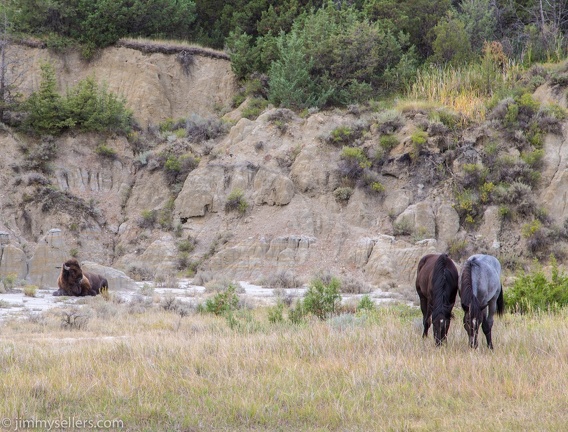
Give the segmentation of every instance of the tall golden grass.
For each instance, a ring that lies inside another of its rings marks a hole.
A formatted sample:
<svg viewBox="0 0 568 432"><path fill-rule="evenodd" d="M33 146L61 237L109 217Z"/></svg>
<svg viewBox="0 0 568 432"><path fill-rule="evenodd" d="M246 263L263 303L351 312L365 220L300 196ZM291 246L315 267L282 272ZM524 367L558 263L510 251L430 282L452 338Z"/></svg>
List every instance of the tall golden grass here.
<svg viewBox="0 0 568 432"><path fill-rule="evenodd" d="M411 99L428 101L448 107L472 121L481 121L485 119L487 104L495 94L513 84L515 79L519 72L520 66L511 62L503 69L498 68L492 63L487 61L463 66L454 66L450 65L425 67L417 72L416 79L410 87L406 96Z"/></svg>
<svg viewBox="0 0 568 432"><path fill-rule="evenodd" d="M176 313L153 309L141 314L130 314L120 308L111 318L92 318L84 330L61 330L59 317L53 312L43 320L14 320L2 324L0 344L0 412L4 418L122 420L125 430L163 431L184 430L333 431L563 431L568 423L568 314L528 316L507 315L496 321L493 330L494 352L485 347L469 350L459 311L450 331L447 345L436 349L432 338L422 340L420 311L406 307L385 307L370 315L337 317L326 322L313 321L301 326L268 323L265 308L248 313L256 325L231 331L224 318L196 314L182 319Z"/></svg>

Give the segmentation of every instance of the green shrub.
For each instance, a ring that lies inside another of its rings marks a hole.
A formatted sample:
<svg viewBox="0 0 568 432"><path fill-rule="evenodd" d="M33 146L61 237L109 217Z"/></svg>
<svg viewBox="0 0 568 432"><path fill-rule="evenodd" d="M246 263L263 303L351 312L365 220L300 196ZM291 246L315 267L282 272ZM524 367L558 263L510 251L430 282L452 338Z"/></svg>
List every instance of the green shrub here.
<svg viewBox="0 0 568 432"><path fill-rule="evenodd" d="M531 222L523 225L521 230L523 237L528 239L529 238L533 236L542 228L542 223L538 220L536 219Z"/></svg>
<svg viewBox="0 0 568 432"><path fill-rule="evenodd" d="M195 248L196 242L194 238L190 238L190 239L181 240L177 245L179 253L180 252L191 253Z"/></svg>
<svg viewBox="0 0 568 432"><path fill-rule="evenodd" d="M36 297L38 287L34 285L27 285L23 287L24 296L31 297Z"/></svg>
<svg viewBox="0 0 568 432"><path fill-rule="evenodd" d="M500 219L504 220L508 220L511 219L512 215L512 211L510 207L506 205L500 205L499 208L498 212Z"/></svg>
<svg viewBox="0 0 568 432"><path fill-rule="evenodd" d="M353 189L350 187L340 187L336 189L335 189L333 193L334 197L338 201L344 202L349 200L353 193Z"/></svg>
<svg viewBox="0 0 568 432"><path fill-rule="evenodd" d="M393 222L393 231L394 235L400 235L400 236L413 234L414 229L413 224L410 220L409 218L402 217L401 220Z"/></svg>
<svg viewBox="0 0 568 432"><path fill-rule="evenodd" d="M460 216L461 220L468 223L473 223L479 211L479 198L471 189L466 189L456 194L454 207Z"/></svg>
<svg viewBox="0 0 568 432"><path fill-rule="evenodd" d="M420 130L416 130L411 136L411 140L413 147L411 154L412 159L416 160L418 157L422 148L427 142L428 136L427 132Z"/></svg>
<svg viewBox="0 0 568 432"><path fill-rule="evenodd" d="M238 309L239 300L236 291L236 287L234 284L230 284L224 291L218 293L211 298L206 300L205 305L205 311L217 315L225 315L230 313Z"/></svg>
<svg viewBox="0 0 568 432"><path fill-rule="evenodd" d="M305 312L315 315L319 319L324 320L334 314L341 300L341 296L340 291L341 283L339 279L332 277L327 284L321 278L317 278L312 281L303 299L303 308Z"/></svg>
<svg viewBox="0 0 568 432"><path fill-rule="evenodd" d="M172 131L174 126L174 125L178 123L173 119L172 118L168 118L166 119L158 125L160 132L168 132Z"/></svg>
<svg viewBox="0 0 568 432"><path fill-rule="evenodd" d="M260 98L251 98L242 112L242 116L247 119L252 120L256 119L268 105L268 101L264 99Z"/></svg>
<svg viewBox="0 0 568 432"><path fill-rule="evenodd" d="M468 242L465 240L455 238L448 240L448 254L456 261L461 261L466 258Z"/></svg>
<svg viewBox="0 0 568 432"><path fill-rule="evenodd" d="M196 158L191 155L184 155L180 156L172 155L167 156L162 154L159 158L163 161L165 157L163 168L163 173L169 185L174 185L183 183L187 177L187 175L199 165L200 159Z"/></svg>
<svg viewBox="0 0 568 432"><path fill-rule="evenodd" d="M138 222L139 227L144 228L152 228L157 221L157 211L155 210L143 210L139 219Z"/></svg>
<svg viewBox="0 0 568 432"><path fill-rule="evenodd" d="M81 81L67 93L65 99L56 92L56 79L54 67L48 63L43 63L41 67L41 80L39 90L31 94L22 106L27 115L22 123L23 129L33 133L58 135L66 129L74 128L84 131L127 133L130 128L132 120L132 112L125 107L125 100L108 91L105 86L99 87L92 76Z"/></svg>
<svg viewBox="0 0 568 432"><path fill-rule="evenodd" d="M373 181L370 185L370 190L378 194L382 194L385 192L385 188L383 184L379 182L375 181Z"/></svg>
<svg viewBox="0 0 568 432"><path fill-rule="evenodd" d="M269 322L273 324L283 322L284 320L283 313L284 305L282 301L278 301L276 305L268 309L268 318Z"/></svg>
<svg viewBox="0 0 568 432"><path fill-rule="evenodd" d="M385 151L389 151L396 147L399 143L399 142L398 138L394 135L390 134L385 134L387 135L382 135L379 140L380 145Z"/></svg>
<svg viewBox="0 0 568 432"><path fill-rule="evenodd" d="M411 136L411 140L413 144L414 145L418 147L424 145L427 141L428 136L427 132L420 130L416 130Z"/></svg>
<svg viewBox="0 0 568 432"><path fill-rule="evenodd" d="M328 141L329 142L335 145L348 144L353 133L352 129L348 126L343 125L338 127L331 131Z"/></svg>
<svg viewBox="0 0 568 432"><path fill-rule="evenodd" d="M516 279L512 287L509 287L504 293L504 299L507 307L511 312L527 313L541 311L548 311L555 312L568 304L568 276L559 270L556 260L553 257L552 264L551 279L547 278L542 269L539 269L531 273L523 273Z"/></svg>
<svg viewBox="0 0 568 432"><path fill-rule="evenodd" d="M495 187L495 185L491 182L486 182L481 185L481 186L479 190L480 196L480 201L483 203L488 203L491 199L491 194Z"/></svg>
<svg viewBox="0 0 568 432"><path fill-rule="evenodd" d="M173 131L175 136L178 138L184 138L187 136L187 132L186 132L185 128L179 128Z"/></svg>
<svg viewBox="0 0 568 432"><path fill-rule="evenodd" d="M126 108L126 100L109 91L105 86L99 86L95 81L93 77L88 77L80 82L69 91L64 102L64 108L67 119L65 123L72 124L76 128L82 131L111 132L127 134L129 132L132 120L132 111Z"/></svg>
<svg viewBox="0 0 568 432"><path fill-rule="evenodd" d="M557 85L563 87L568 86L568 73L566 72L561 72L553 75L550 80L552 85Z"/></svg>
<svg viewBox="0 0 568 432"><path fill-rule="evenodd" d="M374 303L368 295L364 295L360 300L356 308L358 312L363 311L371 311L375 310L375 305Z"/></svg>
<svg viewBox="0 0 568 432"><path fill-rule="evenodd" d="M516 103L512 103L507 106L506 116L505 114L504 120L504 124L509 127L515 127L517 124L517 122L519 114L519 107Z"/></svg>
<svg viewBox="0 0 568 432"><path fill-rule="evenodd" d="M539 102L534 99L532 95L533 94L527 93L523 93L518 100L519 109L523 109L527 110L531 113L533 113L533 114L537 112L540 106Z"/></svg>
<svg viewBox="0 0 568 432"><path fill-rule="evenodd" d="M544 149L538 149L531 152L523 152L521 155L521 159L528 165L533 169L537 169L541 167L544 156Z"/></svg>
<svg viewBox="0 0 568 432"><path fill-rule="evenodd" d="M371 164L364 152L363 149L355 147L350 147L344 146L341 153L340 158L347 160L353 160L357 162L361 168L370 168Z"/></svg>
<svg viewBox="0 0 568 432"><path fill-rule="evenodd" d="M300 324L303 322L306 315L306 312L302 301L298 301L294 307L289 310L288 315L288 319L294 324Z"/></svg>
<svg viewBox="0 0 568 432"><path fill-rule="evenodd" d="M100 156L106 158L111 159L115 159L117 156L117 151L110 147L105 144L101 144L95 149L95 153Z"/></svg>
<svg viewBox="0 0 568 432"><path fill-rule="evenodd" d="M229 195L225 204L225 212L237 211L241 214L245 214L248 208L248 204L244 197L244 192L240 189L234 189Z"/></svg>

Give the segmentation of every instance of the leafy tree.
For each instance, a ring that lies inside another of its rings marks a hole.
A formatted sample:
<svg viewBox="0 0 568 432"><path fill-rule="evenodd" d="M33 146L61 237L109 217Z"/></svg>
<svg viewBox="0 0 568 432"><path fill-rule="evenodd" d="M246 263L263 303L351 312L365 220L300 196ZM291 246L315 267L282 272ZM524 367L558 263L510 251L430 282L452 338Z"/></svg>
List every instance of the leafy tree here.
<svg viewBox="0 0 568 432"><path fill-rule="evenodd" d="M125 36L164 36L183 38L190 34L191 25L195 19L195 2L191 0L51 0L10 0L9 8L12 14L16 31L40 35L55 33L65 37L70 37L83 43L98 47L106 46Z"/></svg>
<svg viewBox="0 0 568 432"><path fill-rule="evenodd" d="M334 314L341 300L341 295L340 293L341 281L333 276L327 284L320 278L314 279L311 283L303 298L302 307L305 313L311 313L320 319L323 320Z"/></svg>
<svg viewBox="0 0 568 432"><path fill-rule="evenodd" d="M113 93L108 91L105 86L99 87L93 77L89 77L84 80L80 81L67 95L65 102L65 114L78 129L85 131L100 131L121 132L125 133L129 130L132 116L132 112L126 108L124 99L118 97Z"/></svg>
<svg viewBox="0 0 568 432"><path fill-rule="evenodd" d="M227 39L227 47L231 60L231 67L233 71L238 79L243 79L261 68L260 63L260 47L253 45L253 36L241 31L239 32L236 31L231 33Z"/></svg>
<svg viewBox="0 0 568 432"><path fill-rule="evenodd" d="M433 36L432 31L439 21L445 17L447 13L451 8L451 0L366 0L362 7L367 16L372 20L382 22L383 26L392 31L400 31L408 35L410 44L416 47L420 56L425 58L432 54L432 46Z"/></svg>
<svg viewBox="0 0 568 432"><path fill-rule="evenodd" d="M447 17L436 25L432 31L435 35L435 39L432 45L434 53L429 59L437 63L451 63L458 64L467 62L471 57L472 53L468 34L465 29L465 24L453 14L449 13Z"/></svg>
<svg viewBox="0 0 568 432"><path fill-rule="evenodd" d="M104 86L100 88L92 77L79 82L75 87L70 90L64 99L57 93L55 71L51 63L43 63L41 67L41 80L39 90L31 94L29 98L23 103L23 110L27 115L22 123L22 128L27 131L42 134L57 134L66 129L75 127L82 131L105 131L125 133L129 130L133 113L125 107L125 101L107 90Z"/></svg>
<svg viewBox="0 0 568 432"><path fill-rule="evenodd" d="M481 52L484 42L495 40L495 36L497 22L496 13L492 0L463 0L460 5L461 9L459 16L460 20L464 22L466 31L468 35L472 50L477 53Z"/></svg>
<svg viewBox="0 0 568 432"><path fill-rule="evenodd" d="M313 79L310 73L314 61L305 54L303 41L297 33L293 33L288 37L283 34L278 41L278 46L280 53L280 59L272 63L269 76L270 100L274 104L292 108L303 108L324 105L333 91L332 87L324 88Z"/></svg>
<svg viewBox="0 0 568 432"><path fill-rule="evenodd" d="M408 49L408 38L401 34L397 35L383 29L379 23L372 23L364 18L359 11L350 7L336 8L333 3L328 3L325 7L300 17L295 21L292 30L287 34L281 34L278 46L278 59L272 63L270 70L271 96L272 101L287 106L320 106L324 104L346 104L363 100L387 89L393 89L404 84L404 80L414 68L414 53L412 48ZM290 102L285 101L288 93Z"/></svg>

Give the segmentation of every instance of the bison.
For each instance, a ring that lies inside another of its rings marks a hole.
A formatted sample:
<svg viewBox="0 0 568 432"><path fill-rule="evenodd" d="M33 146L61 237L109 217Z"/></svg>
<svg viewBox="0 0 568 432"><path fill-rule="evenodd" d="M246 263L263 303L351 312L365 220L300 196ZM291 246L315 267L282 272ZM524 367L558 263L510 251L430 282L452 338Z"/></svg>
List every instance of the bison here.
<svg viewBox="0 0 568 432"><path fill-rule="evenodd" d="M75 259L70 259L63 264L60 275L57 282L59 289L52 294L55 296L85 296L89 295L94 296L100 293L102 288L108 289L108 280L97 274L83 272L77 260Z"/></svg>

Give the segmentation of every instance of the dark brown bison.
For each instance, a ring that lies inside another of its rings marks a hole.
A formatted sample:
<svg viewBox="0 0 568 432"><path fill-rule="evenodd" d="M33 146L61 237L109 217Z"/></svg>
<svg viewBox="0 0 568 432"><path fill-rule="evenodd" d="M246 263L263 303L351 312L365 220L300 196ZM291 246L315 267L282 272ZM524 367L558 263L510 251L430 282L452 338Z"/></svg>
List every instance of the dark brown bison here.
<svg viewBox="0 0 568 432"><path fill-rule="evenodd" d="M100 293L101 289L104 288L108 289L108 281L100 275L82 271L78 261L75 259L70 259L63 264L60 275L58 279L58 285L59 289L52 294L55 296L85 296L89 295L94 296Z"/></svg>

